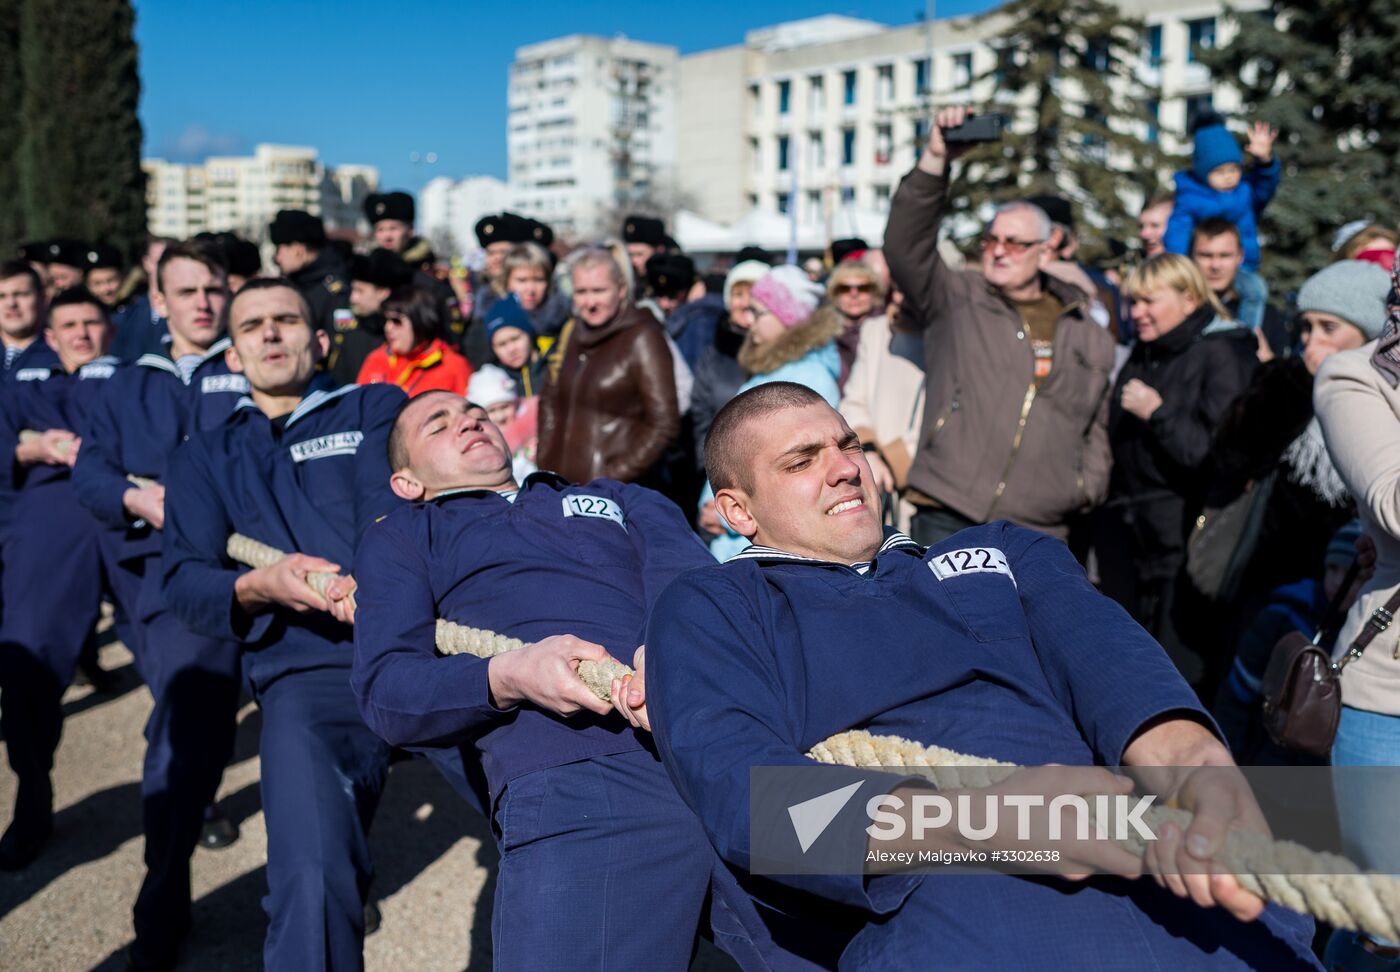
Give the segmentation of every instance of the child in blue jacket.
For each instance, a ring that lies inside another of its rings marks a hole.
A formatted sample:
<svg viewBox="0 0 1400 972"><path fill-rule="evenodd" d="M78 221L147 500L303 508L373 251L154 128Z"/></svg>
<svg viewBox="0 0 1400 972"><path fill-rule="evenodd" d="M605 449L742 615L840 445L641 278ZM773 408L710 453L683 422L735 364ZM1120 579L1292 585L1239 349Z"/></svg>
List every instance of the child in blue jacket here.
<svg viewBox="0 0 1400 972"><path fill-rule="evenodd" d="M1255 330L1261 325L1268 292L1267 285L1257 272L1261 259L1256 220L1277 190L1282 166L1272 152L1278 131L1263 121L1250 125L1246 150L1255 162L1246 169L1240 145L1217 117L1198 127L1195 132L1192 170L1175 174L1175 203L1163 241L1167 251L1189 256L1193 228L1200 220L1223 217L1238 226L1245 258L1233 285L1240 297L1239 322Z"/></svg>

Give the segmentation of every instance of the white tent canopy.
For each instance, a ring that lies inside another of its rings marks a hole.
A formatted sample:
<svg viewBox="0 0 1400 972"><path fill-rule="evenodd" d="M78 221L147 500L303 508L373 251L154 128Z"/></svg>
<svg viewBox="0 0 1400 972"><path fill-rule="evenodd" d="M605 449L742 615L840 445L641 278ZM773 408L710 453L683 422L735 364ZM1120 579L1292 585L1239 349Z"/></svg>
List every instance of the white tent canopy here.
<svg viewBox="0 0 1400 972"><path fill-rule="evenodd" d="M786 252L792 237L792 225L788 216L768 210L752 209L731 226L726 227L686 210L678 212L674 221L674 236L684 250L691 253L715 253L736 252L745 245L755 245L776 253ZM800 252L824 251L832 239L858 236L874 247L882 246L887 214L846 206L834 214L829 228L825 223L798 222L796 243Z"/></svg>

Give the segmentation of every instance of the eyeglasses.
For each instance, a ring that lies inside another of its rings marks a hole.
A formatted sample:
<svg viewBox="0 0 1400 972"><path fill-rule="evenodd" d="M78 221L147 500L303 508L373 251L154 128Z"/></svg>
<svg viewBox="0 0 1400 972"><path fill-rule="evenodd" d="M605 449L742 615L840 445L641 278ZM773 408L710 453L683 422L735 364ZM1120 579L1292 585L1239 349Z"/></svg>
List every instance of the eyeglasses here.
<svg viewBox="0 0 1400 972"><path fill-rule="evenodd" d="M1035 246L1041 245L1047 241L1040 240L1026 241L989 235L985 235L978 241L982 250L994 250L998 245L1002 246L1009 255L1020 255Z"/></svg>
<svg viewBox="0 0 1400 972"><path fill-rule="evenodd" d="M874 289L872 284L865 283L859 284L846 284L838 285L835 289L836 294L852 293L871 294Z"/></svg>

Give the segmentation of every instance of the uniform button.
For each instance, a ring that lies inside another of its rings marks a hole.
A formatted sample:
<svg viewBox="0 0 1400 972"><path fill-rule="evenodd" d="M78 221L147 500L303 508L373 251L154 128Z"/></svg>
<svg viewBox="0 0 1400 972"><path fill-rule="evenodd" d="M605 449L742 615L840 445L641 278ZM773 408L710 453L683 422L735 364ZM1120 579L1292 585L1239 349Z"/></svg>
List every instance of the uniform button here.
<svg viewBox="0 0 1400 972"><path fill-rule="evenodd" d="M1023 331L1018 331L1017 336L1018 340L1024 340L1025 335Z"/></svg>

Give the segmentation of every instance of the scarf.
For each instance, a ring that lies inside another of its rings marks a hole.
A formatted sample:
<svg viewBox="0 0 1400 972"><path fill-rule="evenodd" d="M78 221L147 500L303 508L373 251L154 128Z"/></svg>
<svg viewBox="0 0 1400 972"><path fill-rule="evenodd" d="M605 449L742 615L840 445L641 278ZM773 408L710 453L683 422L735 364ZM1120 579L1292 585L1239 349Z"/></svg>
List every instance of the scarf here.
<svg viewBox="0 0 1400 972"><path fill-rule="evenodd" d="M1392 285L1388 300L1389 310L1387 319L1372 357L1372 364L1392 388L1400 387L1400 253L1398 253L1392 270Z"/></svg>
<svg viewBox="0 0 1400 972"><path fill-rule="evenodd" d="M1340 506L1349 501L1350 495L1348 488L1333 464L1324 439L1319 420L1314 416L1302 433L1290 444L1282 456L1289 469L1288 478L1299 485L1307 487L1330 506Z"/></svg>

